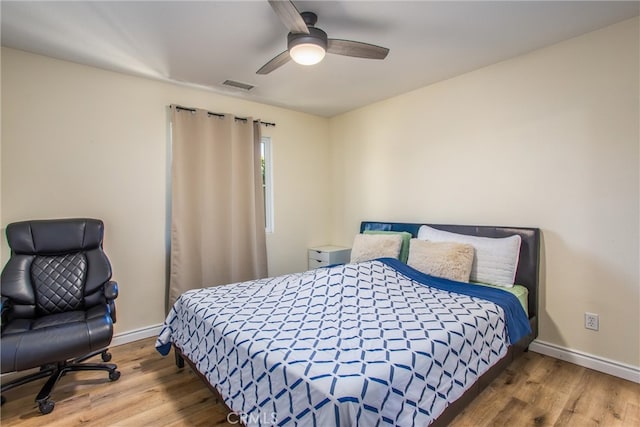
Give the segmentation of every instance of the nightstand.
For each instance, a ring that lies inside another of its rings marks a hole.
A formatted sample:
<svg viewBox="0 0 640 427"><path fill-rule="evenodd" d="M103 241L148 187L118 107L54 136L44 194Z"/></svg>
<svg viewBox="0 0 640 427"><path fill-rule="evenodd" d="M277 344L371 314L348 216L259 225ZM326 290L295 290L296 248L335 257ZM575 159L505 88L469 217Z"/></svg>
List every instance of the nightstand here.
<svg viewBox="0 0 640 427"><path fill-rule="evenodd" d="M328 245L324 246L313 247L308 249L308 268L310 269L337 264L348 263L350 260L351 249L339 246Z"/></svg>

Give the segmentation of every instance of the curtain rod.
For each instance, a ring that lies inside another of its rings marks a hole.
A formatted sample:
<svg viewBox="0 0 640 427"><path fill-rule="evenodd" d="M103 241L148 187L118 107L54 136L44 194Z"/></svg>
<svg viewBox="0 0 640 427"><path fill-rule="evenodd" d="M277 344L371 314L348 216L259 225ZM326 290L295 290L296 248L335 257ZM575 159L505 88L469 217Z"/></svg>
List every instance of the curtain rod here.
<svg viewBox="0 0 640 427"><path fill-rule="evenodd" d="M178 110L182 110L187 111L196 112L196 108L190 108L177 105L172 105ZM267 127L271 126L275 127L276 125L275 123L260 121L262 120L254 120L254 123L259 123L266 126ZM225 117L225 114L211 112L207 111L208 116L214 116L222 118ZM234 117L234 119L240 121L247 122L248 118L238 117Z"/></svg>

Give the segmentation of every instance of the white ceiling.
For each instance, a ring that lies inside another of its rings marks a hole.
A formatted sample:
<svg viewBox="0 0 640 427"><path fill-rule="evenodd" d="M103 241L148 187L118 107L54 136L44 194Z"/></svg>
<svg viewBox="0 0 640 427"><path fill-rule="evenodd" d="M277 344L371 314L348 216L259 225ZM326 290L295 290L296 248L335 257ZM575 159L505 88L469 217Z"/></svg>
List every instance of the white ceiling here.
<svg viewBox="0 0 640 427"><path fill-rule="evenodd" d="M330 38L348 39L380 45L391 49L384 61L329 55L317 66L303 66L290 62L268 75L259 75L255 73L265 62L286 49L286 29L266 0L240 1L100 1L1 1L1 39L4 46L111 70L204 87L219 93L329 117L552 44L639 15L639 1L515 1L499 2L477 1L293 1L299 11L313 11L319 16L316 26L327 32ZM250 92L221 86L228 79L255 85Z"/></svg>

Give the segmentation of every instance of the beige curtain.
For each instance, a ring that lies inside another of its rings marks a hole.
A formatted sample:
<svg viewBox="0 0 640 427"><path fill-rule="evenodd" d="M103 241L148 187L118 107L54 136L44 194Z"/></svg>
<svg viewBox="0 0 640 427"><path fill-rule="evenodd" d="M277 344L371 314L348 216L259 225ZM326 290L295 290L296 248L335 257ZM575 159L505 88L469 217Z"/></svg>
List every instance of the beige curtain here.
<svg viewBox="0 0 640 427"><path fill-rule="evenodd" d="M266 277L267 270L263 192L262 188L260 140L260 125L249 118L241 120L229 115L220 117L199 109L192 111L171 106L172 141L171 228L170 271L168 298L168 307L172 306L179 295L190 289L219 285Z"/></svg>

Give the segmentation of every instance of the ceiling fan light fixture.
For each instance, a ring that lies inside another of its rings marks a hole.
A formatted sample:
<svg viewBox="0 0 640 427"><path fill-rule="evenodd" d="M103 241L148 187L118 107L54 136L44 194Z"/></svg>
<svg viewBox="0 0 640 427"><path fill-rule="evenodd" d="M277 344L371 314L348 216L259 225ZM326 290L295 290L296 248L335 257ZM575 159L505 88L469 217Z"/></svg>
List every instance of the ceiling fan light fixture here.
<svg viewBox="0 0 640 427"><path fill-rule="evenodd" d="M324 48L318 44L310 43L304 43L293 46L289 51L291 58L297 63L303 65L313 65L319 63L324 57L326 52Z"/></svg>
<svg viewBox="0 0 640 427"><path fill-rule="evenodd" d="M301 65L313 65L322 61L326 53L352 57L383 60L389 52L388 48L351 40L337 39L329 39L324 31L314 26L318 18L316 14L308 11L299 12L291 0L269 0L269 4L289 31L287 38L287 50L278 54L261 67L256 73L262 75L268 74L291 60Z"/></svg>
<svg viewBox="0 0 640 427"><path fill-rule="evenodd" d="M291 59L299 64L306 65L313 65L319 63L325 56L328 44L328 39L325 32L315 27L308 27L309 34L301 33L288 33L288 49Z"/></svg>

